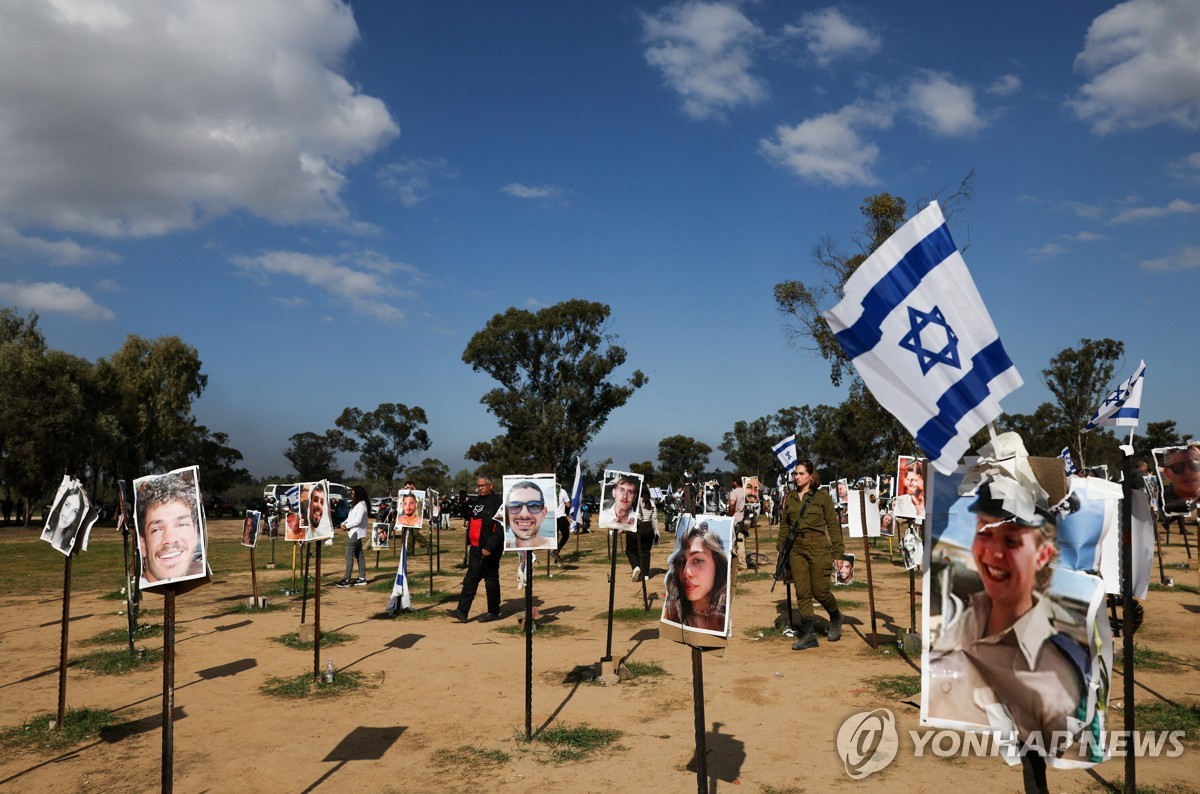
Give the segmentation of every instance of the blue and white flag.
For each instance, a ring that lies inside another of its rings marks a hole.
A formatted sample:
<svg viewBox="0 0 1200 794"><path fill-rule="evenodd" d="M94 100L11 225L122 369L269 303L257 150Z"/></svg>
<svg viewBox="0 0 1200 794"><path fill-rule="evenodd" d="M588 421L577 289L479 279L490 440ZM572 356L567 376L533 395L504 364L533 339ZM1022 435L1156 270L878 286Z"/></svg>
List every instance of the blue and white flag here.
<svg viewBox="0 0 1200 794"><path fill-rule="evenodd" d="M782 465L786 471L791 471L797 464L796 439L794 434L773 445L773 450Z"/></svg>
<svg viewBox="0 0 1200 794"><path fill-rule="evenodd" d="M897 231L866 260L844 285L844 299L824 315L866 385L880 403L911 432L938 472L952 473L975 432L1002 413L999 400L1024 383L1005 349L935 201Z"/></svg>
<svg viewBox="0 0 1200 794"><path fill-rule="evenodd" d="M1073 463L1069 448L1065 446L1060 453L1059 457L1064 460L1065 471L1067 475L1073 475L1077 474L1077 470Z"/></svg>
<svg viewBox="0 0 1200 794"><path fill-rule="evenodd" d="M1109 395L1083 429L1084 433L1101 426L1126 426L1137 427L1140 419L1140 407L1145 370L1144 359L1140 363L1134 374Z"/></svg>
<svg viewBox="0 0 1200 794"><path fill-rule="evenodd" d="M570 516L572 523L576 525L579 523L582 500L583 484L582 482L580 460L577 455L577 464L574 482L570 496Z"/></svg>

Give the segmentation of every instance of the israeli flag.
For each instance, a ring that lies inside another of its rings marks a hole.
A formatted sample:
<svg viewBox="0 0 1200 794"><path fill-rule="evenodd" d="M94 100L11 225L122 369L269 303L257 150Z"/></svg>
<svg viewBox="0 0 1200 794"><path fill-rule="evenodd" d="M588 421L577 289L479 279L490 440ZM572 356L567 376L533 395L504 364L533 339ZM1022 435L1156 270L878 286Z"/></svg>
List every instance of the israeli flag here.
<svg viewBox="0 0 1200 794"><path fill-rule="evenodd" d="M786 471L791 471L797 464L796 439L794 434L773 445L773 451Z"/></svg>
<svg viewBox="0 0 1200 794"><path fill-rule="evenodd" d="M581 472L580 460L577 455L577 461L575 477L570 497L570 516L572 524L578 525L582 503L582 496L583 486Z"/></svg>
<svg viewBox="0 0 1200 794"><path fill-rule="evenodd" d="M1064 447L1060 453L1059 457L1064 461L1065 470L1067 475L1073 475L1077 474L1077 470L1073 463L1070 452L1069 447Z"/></svg>
<svg viewBox="0 0 1200 794"><path fill-rule="evenodd" d="M1109 395L1083 429L1084 433L1101 426L1126 426L1137 427L1140 419L1140 406L1145 370L1144 359L1140 363L1134 374Z"/></svg>
<svg viewBox="0 0 1200 794"><path fill-rule="evenodd" d="M999 400L1024 383L1006 351L935 201L888 238L844 284L844 300L823 315L874 397L910 431L937 471L951 474L975 432L1002 412Z"/></svg>

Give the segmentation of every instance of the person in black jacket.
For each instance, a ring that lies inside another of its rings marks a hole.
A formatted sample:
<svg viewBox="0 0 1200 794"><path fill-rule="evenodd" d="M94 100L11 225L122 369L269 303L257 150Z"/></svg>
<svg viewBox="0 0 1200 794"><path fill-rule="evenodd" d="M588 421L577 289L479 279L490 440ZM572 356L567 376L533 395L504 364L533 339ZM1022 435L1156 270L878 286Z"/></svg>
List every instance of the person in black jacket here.
<svg viewBox="0 0 1200 794"><path fill-rule="evenodd" d="M495 519L502 509L502 499L494 490L491 480L485 476L477 479L477 496L470 504L467 517L468 546L468 567L457 608L447 611L448 615L462 622L466 621L480 581L484 579L488 612L480 618L480 623L500 619L500 601L499 566L504 543L503 523Z"/></svg>

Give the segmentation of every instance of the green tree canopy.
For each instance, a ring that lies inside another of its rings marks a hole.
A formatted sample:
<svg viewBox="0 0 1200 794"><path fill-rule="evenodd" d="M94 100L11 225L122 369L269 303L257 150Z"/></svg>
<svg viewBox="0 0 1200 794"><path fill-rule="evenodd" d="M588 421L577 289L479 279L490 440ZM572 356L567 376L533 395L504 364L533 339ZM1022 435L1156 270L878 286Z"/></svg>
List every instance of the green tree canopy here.
<svg viewBox="0 0 1200 794"><path fill-rule="evenodd" d="M708 465L708 460L712 450L710 446L689 436L676 435L659 440L658 451L659 471L665 488L672 485L679 488L684 482L684 472L687 471L699 476Z"/></svg>
<svg viewBox="0 0 1200 794"><path fill-rule="evenodd" d="M409 407L403 404L385 403L373 411L365 412L357 408L345 408L334 424L344 432L350 451L359 451L359 458L354 467L366 478L387 481L389 493L405 458L411 453L428 450L432 446L427 433L421 426L428 422L423 409L418 406Z"/></svg>
<svg viewBox="0 0 1200 794"><path fill-rule="evenodd" d="M405 468L403 480L414 482L418 489L435 489L441 494L449 494L450 480L450 468L436 458L425 458L419 464Z"/></svg>
<svg viewBox="0 0 1200 794"><path fill-rule="evenodd" d="M611 381L614 371L626 361L626 352L605 329L611 310L606 304L573 299L534 312L513 308L495 316L469 340L462 358L475 370L488 373L501 385L480 398L506 431L502 436L471 446L467 457L483 462L479 472L489 474L573 471L574 459L601 428L613 410L624 405L648 380L639 369L623 384Z"/></svg>
<svg viewBox="0 0 1200 794"><path fill-rule="evenodd" d="M769 481L773 481L776 473L782 469L772 449L773 445L778 439L774 437L772 417L762 417L749 421L737 420L732 430L725 433L718 448L741 476L759 475Z"/></svg>
<svg viewBox="0 0 1200 794"><path fill-rule="evenodd" d="M297 479L301 481L314 481L326 478L337 480L345 480L345 472L338 464L338 453L352 451L353 447L343 432L331 430L323 434L304 432L292 435L289 439L289 447L282 451L285 458L291 463L297 474Z"/></svg>
<svg viewBox="0 0 1200 794"><path fill-rule="evenodd" d="M1061 435L1070 440L1071 448L1079 455L1076 464L1081 468L1089 465L1088 456L1097 432L1085 433L1083 428L1109 392L1115 364L1124 354L1124 343L1108 338L1096 340L1080 339L1079 347L1063 349L1051 359L1049 368L1042 370L1043 381L1057 401L1062 423Z"/></svg>

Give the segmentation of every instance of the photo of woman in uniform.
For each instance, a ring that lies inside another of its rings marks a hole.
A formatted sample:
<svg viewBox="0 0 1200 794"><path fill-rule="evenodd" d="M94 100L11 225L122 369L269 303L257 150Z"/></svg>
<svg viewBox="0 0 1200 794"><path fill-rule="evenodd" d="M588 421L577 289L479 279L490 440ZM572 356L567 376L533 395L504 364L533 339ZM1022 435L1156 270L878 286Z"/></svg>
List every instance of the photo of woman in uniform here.
<svg viewBox="0 0 1200 794"><path fill-rule="evenodd" d="M729 630L728 604L730 599L729 554L732 521L731 517L701 516L695 523L677 534L677 548L668 560L668 569L665 577L666 589L662 617L664 622L727 637Z"/></svg>
<svg viewBox="0 0 1200 794"><path fill-rule="evenodd" d="M1079 734L1102 729L1111 665L1111 640L1103 614L1103 585L1097 577L1051 567L1056 557L1054 514L1039 508L1035 514L1018 516L1008 511L1002 498L993 495L990 483L982 484L975 495L961 497L950 510L949 525L935 542L929 579L931 590L922 704L922 724L956 728L985 728L1014 732L1023 743L1034 733L1064 761L1057 766L1099 762L1098 749L1080 748ZM1109 658L1095 652L1107 647ZM1065 747L1060 737L1070 737Z"/></svg>

